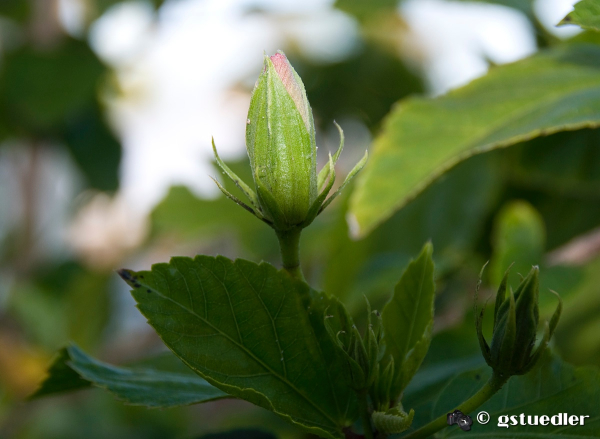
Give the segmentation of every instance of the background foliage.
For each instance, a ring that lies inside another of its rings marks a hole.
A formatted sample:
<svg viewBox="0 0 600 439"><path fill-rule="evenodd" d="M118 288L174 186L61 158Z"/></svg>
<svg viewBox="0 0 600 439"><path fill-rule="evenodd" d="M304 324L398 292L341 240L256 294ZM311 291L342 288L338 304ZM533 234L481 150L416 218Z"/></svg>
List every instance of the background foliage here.
<svg viewBox="0 0 600 439"><path fill-rule="evenodd" d="M359 28L357 49L330 63L306 56L290 39L283 48L305 82L319 132L329 132L333 120L357 120L373 138L371 160L352 189L333 204L303 235L302 258L307 281L344 301L359 326L364 325L364 294L381 311L406 266L429 239L435 247L436 282L434 339L423 366L406 390L407 406L414 407L417 426L445 410L459 390L476 386L488 373L477 350L472 311L474 287L482 264L491 260L480 298L485 301L499 282L505 267L514 261L512 284L534 264L541 265L541 313L546 319L556 306L549 288L558 291L566 304L552 349L562 358L549 357L539 371L551 375L544 389L550 395L565 382L577 382L591 401L599 395L596 366L600 366L600 131L599 84L600 53L591 0L584 1L568 19L591 30L562 42L543 29L530 1L489 1L522 11L535 29L540 53L509 66L492 66L487 76L438 98L425 97L427 77L388 35L403 35L404 24L395 0L362 1L338 0L334 7L352 17ZM265 410L222 395L165 353L161 340L146 325L127 326L136 311L113 271L129 264L142 269L175 255L207 254L278 263L277 243L270 229L223 198L201 198L190 188L175 184L147 217L148 232L128 243L140 230L123 229L108 253L73 251L48 223L72 222L91 196L115 197L119 190L119 170L124 150L109 111L109 99L122 93L115 69L99 58L86 39L92 24L119 1L89 0L81 35L71 35L40 6L51 1L3 0L0 4L0 165L11 181L0 186L0 196L6 206L0 220L0 439L217 437L298 438L308 436ZM56 367L79 387L101 386L133 405L143 402L146 386L191 386L207 393L208 404L186 407L192 400L165 401L161 412L123 404L110 394L93 389L21 404L38 386L54 357ZM72 191L48 196L47 171L70 181ZM531 410L548 411L551 403L537 400L532 389L525 388ZM248 161L240 158L229 163L238 175L250 182ZM135 399L122 393L123 374L138 380ZM58 160L69 164L64 173L48 166ZM254 11L276 21L286 18L267 11ZM83 351L69 344L56 359L53 355L73 340ZM489 413L509 408L500 408L489 402ZM440 383L450 379L450 386L440 391ZM252 83L238 85L248 94ZM365 145L354 144L357 157ZM86 352L108 362L97 363ZM428 406L409 405L418 399Z"/></svg>

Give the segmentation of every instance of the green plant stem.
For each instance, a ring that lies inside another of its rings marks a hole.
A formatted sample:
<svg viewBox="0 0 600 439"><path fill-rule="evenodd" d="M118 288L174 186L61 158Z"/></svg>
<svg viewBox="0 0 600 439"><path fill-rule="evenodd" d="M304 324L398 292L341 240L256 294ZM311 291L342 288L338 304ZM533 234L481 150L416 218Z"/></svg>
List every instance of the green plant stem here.
<svg viewBox="0 0 600 439"><path fill-rule="evenodd" d="M283 267L292 277L303 281L305 280L300 266L299 247L300 236L302 229L300 228L294 228L286 231L276 231L279 242L281 253Z"/></svg>
<svg viewBox="0 0 600 439"><path fill-rule="evenodd" d="M364 439L374 439L368 407L367 396L367 390L358 392L358 397L360 416L362 422L364 434Z"/></svg>
<svg viewBox="0 0 600 439"><path fill-rule="evenodd" d="M447 412L449 413L458 410L465 414L469 414L479 407L497 393L508 380L508 377L500 376L494 372L491 377L481 389L471 397L457 407ZM444 414L415 431L401 439L409 439L426 438L447 426L447 415Z"/></svg>

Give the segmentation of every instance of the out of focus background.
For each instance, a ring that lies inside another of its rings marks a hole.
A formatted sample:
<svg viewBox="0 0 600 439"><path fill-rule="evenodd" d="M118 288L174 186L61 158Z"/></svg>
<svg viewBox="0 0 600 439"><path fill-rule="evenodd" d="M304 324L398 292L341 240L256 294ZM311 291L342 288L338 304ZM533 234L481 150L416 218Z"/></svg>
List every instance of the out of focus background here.
<svg viewBox="0 0 600 439"><path fill-rule="evenodd" d="M320 163L338 146L335 119L346 132L346 148L338 164L340 176L348 172L369 145L395 102L412 94L436 96L463 85L497 65L512 62L578 35L577 26L554 27L571 8L575 0L370 0L0 0L0 438L46 439L61 438L195 438L210 433L257 425L284 437L299 437L296 431L268 412L236 400L158 411L124 405L98 389L24 403L24 399L38 386L55 352L71 340L96 357L117 364L131 364L165 349L136 308L125 284L115 274L115 268L145 269L174 255L217 254L278 263L278 248L272 230L221 196L209 176L221 177L212 161L211 137L230 166L251 181L243 137L251 90L262 66L263 55L283 49L303 79L315 117ZM505 268L515 260L514 281L534 263L542 267L541 313L546 316L557 303L547 288L561 292L566 308L556 336L555 350L572 364L600 364L600 131L590 129L556 134L465 160L363 240L351 240L346 222L347 194L338 200L303 234L302 260L309 283L341 298L355 314L363 310L365 294L377 308L384 304L409 259L430 238L434 243L438 282L436 332L463 331L475 341L471 308L480 266L490 259L486 284L496 286Z"/></svg>

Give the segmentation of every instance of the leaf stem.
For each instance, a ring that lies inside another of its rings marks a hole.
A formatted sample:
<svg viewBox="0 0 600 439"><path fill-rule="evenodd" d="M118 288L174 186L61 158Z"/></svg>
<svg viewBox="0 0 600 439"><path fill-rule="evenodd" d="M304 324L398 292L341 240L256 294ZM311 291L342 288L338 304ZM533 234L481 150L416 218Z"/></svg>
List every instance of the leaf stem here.
<svg viewBox="0 0 600 439"><path fill-rule="evenodd" d="M300 228L295 228L285 231L276 231L279 242L283 267L292 277L303 281L305 280L300 266L299 246L299 242L302 229Z"/></svg>
<svg viewBox="0 0 600 439"><path fill-rule="evenodd" d="M449 411L449 413L455 410L459 410L466 415L472 412L483 404L502 388L503 385L507 382L509 377L499 375L494 372L490 378L480 390L467 400L455 408ZM447 426L447 414L441 416L406 436L401 439L409 439L426 438Z"/></svg>
<svg viewBox="0 0 600 439"><path fill-rule="evenodd" d="M374 439L369 411L368 409L367 394L368 394L366 390L357 392L359 405L360 416L363 427L364 437L366 439Z"/></svg>

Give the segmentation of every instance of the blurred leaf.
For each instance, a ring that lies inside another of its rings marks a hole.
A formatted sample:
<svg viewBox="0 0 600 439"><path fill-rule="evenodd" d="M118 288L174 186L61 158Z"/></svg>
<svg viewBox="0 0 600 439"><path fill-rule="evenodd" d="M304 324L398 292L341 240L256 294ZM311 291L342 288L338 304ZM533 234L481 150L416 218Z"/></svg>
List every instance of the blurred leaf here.
<svg viewBox="0 0 600 439"><path fill-rule="evenodd" d="M504 437L509 438L529 438L540 434L540 426L511 426L507 429L498 428L497 420L499 415L546 415L550 416L560 413L565 413L590 416L584 426L577 426L571 435L575 432L578 438L596 438L600 433L600 422L596 414L600 399L600 376L597 368L576 368L547 353L538 366L524 376L515 376L495 395L478 409L486 411L490 414L491 420L488 424L483 425L475 423L472 431L477 437L494 438ZM428 421L444 414L465 400L481 388L490 375L490 370L487 366L480 369L462 373L443 386L435 397L433 407L429 415ZM565 438L565 426L548 425L543 428L543 438ZM464 432L457 427L450 427L440 432L446 437L464 437ZM425 420L414 420L412 428L419 428Z"/></svg>
<svg viewBox="0 0 600 439"><path fill-rule="evenodd" d="M80 374L71 367L68 363L71 359L70 347L62 349L58 354L57 358L53 362L48 370L48 374L40 386L30 398L35 398L65 392L91 387L91 381L82 378Z"/></svg>
<svg viewBox="0 0 600 439"><path fill-rule="evenodd" d="M524 13L530 18L535 18L535 14L533 8L534 0L466 0L464 1L472 2L485 3L496 4L513 8L518 10Z"/></svg>
<svg viewBox="0 0 600 439"><path fill-rule="evenodd" d="M434 266L432 258L433 246L429 243L424 246L418 259L411 261L397 284L392 298L383 309L382 316L384 331L384 340L386 347L386 355L390 354L394 358L395 376L392 386L391 395L400 395L419 368L428 350L431 340L433 325L435 289L433 274Z"/></svg>
<svg viewBox="0 0 600 439"><path fill-rule="evenodd" d="M527 139L559 131L591 127L600 124L600 48L593 45L571 45L540 53L530 58L508 65L494 68L485 76L462 88L436 99L414 98L403 101L387 119L383 134L376 139L371 160L359 177L351 203L351 211L360 229L359 233L362 237L421 192L436 178L467 157L496 148L506 147Z"/></svg>
<svg viewBox="0 0 600 439"><path fill-rule="evenodd" d="M583 129L578 131L557 133L550 136L538 138L518 145L506 151L507 155L511 160L509 172L513 184L550 193L561 196L568 196L578 198L595 198L600 199L600 147L600 129Z"/></svg>
<svg viewBox="0 0 600 439"><path fill-rule="evenodd" d="M166 0L92 0L95 5L96 12L100 15L116 4L125 3L137 2L150 3L156 9L160 7Z"/></svg>
<svg viewBox="0 0 600 439"><path fill-rule="evenodd" d="M94 359L88 356L74 344L61 350L58 357L49 369L49 375L32 397L36 398L86 387L92 385L103 388L114 394L120 400L131 405L142 405L154 408L163 408L200 403L228 397L229 396L209 384L204 380L190 371L183 373L166 372L154 369L132 369L113 366Z"/></svg>
<svg viewBox="0 0 600 439"><path fill-rule="evenodd" d="M115 191L118 187L118 175L121 156L121 145L107 124L99 108L95 106L90 109L80 112L66 119L63 136L69 151L86 178L88 184L93 188L103 191Z"/></svg>
<svg viewBox="0 0 600 439"><path fill-rule="evenodd" d="M97 346L108 322L111 310L109 275L91 272L84 272L73 276L68 285L62 305L66 315L67 330L68 338L86 349L91 349Z"/></svg>
<svg viewBox="0 0 600 439"><path fill-rule="evenodd" d="M235 254L266 260L278 258L279 250L277 240L271 229L263 223L242 210L235 204L223 196L213 199L207 199L199 198L192 194L189 189L183 186L172 186L167 195L156 207L151 214L152 234L155 238L163 236L170 236L181 242L188 242L196 240L206 243L219 239L234 237L242 246ZM249 163L247 159L236 162L227 162L228 166L245 181L252 181ZM242 196L237 187L226 178L224 184L228 191L239 197Z"/></svg>
<svg viewBox="0 0 600 439"><path fill-rule="evenodd" d="M50 351L55 351L70 340L74 340L89 349L95 348L108 321L110 308L109 287L109 274L90 272L76 263L69 262L48 267L45 273L40 274L38 278L16 284L10 297L9 308L12 314L19 322L32 343L41 345Z"/></svg>
<svg viewBox="0 0 600 439"><path fill-rule="evenodd" d="M343 352L329 336L323 324L326 309L340 306L336 301L309 288L305 283L293 280L288 275L265 263L259 265L239 259L234 262L223 257L198 256L194 259L176 257L168 264L154 264L151 271L134 272L121 269L120 274L130 285L139 308L172 351L195 371L217 387L228 393L270 410L305 430L333 438L342 438L341 430L356 418L356 396L347 385L350 380Z"/></svg>
<svg viewBox="0 0 600 439"><path fill-rule="evenodd" d="M265 432L260 430L252 429L240 429L226 432L217 433L213 433L201 436L197 439L276 439L276 436L271 433Z"/></svg>
<svg viewBox="0 0 600 439"><path fill-rule="evenodd" d="M519 285L519 274L525 276L533 265L541 265L545 242L545 230L543 221L539 213L528 203L524 201L514 201L503 207L496 217L492 239L493 252L491 260L490 273L493 285L499 285L505 272L510 265L514 263L509 276L509 285Z"/></svg>
<svg viewBox="0 0 600 439"><path fill-rule="evenodd" d="M22 0L2 0L0 3L0 15L5 17L16 21L20 23L25 22L29 16L30 12L31 2L26 1Z"/></svg>
<svg viewBox="0 0 600 439"><path fill-rule="evenodd" d="M435 248L436 272L440 275L461 266L481 241L489 216L497 204L502 186L502 162L497 152L473 157L458 165L426 189L421 196L395 214L365 239L357 241L350 240L345 218L347 199L342 206L336 206L337 223L329 225L316 240L317 250L313 257L322 258L321 265L325 271L323 285L325 290L336 294L355 312L353 304L364 305L363 294L367 294L375 309L382 306L388 298L403 270L412 256L420 251L424 242L430 240ZM304 232L303 250L308 244L309 237L314 231L312 226Z"/></svg>
<svg viewBox="0 0 600 439"><path fill-rule="evenodd" d="M352 15L360 21L365 21L375 16L381 15L383 13L395 13L399 0L371 0L367 2L363 0L336 0L335 7L351 15Z"/></svg>
<svg viewBox="0 0 600 439"><path fill-rule="evenodd" d="M96 100L97 86L106 69L85 42L66 37L58 47L50 51L40 51L27 46L5 55L0 73L0 108L4 123L17 135L43 134L53 130L56 125L67 117L87 108Z"/></svg>
<svg viewBox="0 0 600 439"><path fill-rule="evenodd" d="M562 355L571 362L578 364L600 364L600 332L598 332L598 326L600 311L600 257L581 267L552 267L549 272L561 270L560 274L564 285L553 285L552 288L559 292L564 299L564 308L560 323L557 328L555 336L555 342ZM547 305L541 307L541 311L547 316L552 305L551 299L546 298ZM571 278L565 282L566 275L564 271L568 269L571 273ZM545 298L540 294L540 299Z"/></svg>
<svg viewBox="0 0 600 439"><path fill-rule="evenodd" d="M415 409L414 425L422 425L429 421L433 405L442 388L453 378L466 371L486 364L480 352L475 332L474 324L472 319L465 319L464 323L458 327L436 334L433 338L429 350L421 367L405 390L402 401L403 407Z"/></svg>
<svg viewBox="0 0 600 439"><path fill-rule="evenodd" d="M562 19L558 26L569 24L574 24L578 25L584 29L588 29L596 31L600 31L600 0L582 0L574 5L574 10Z"/></svg>

